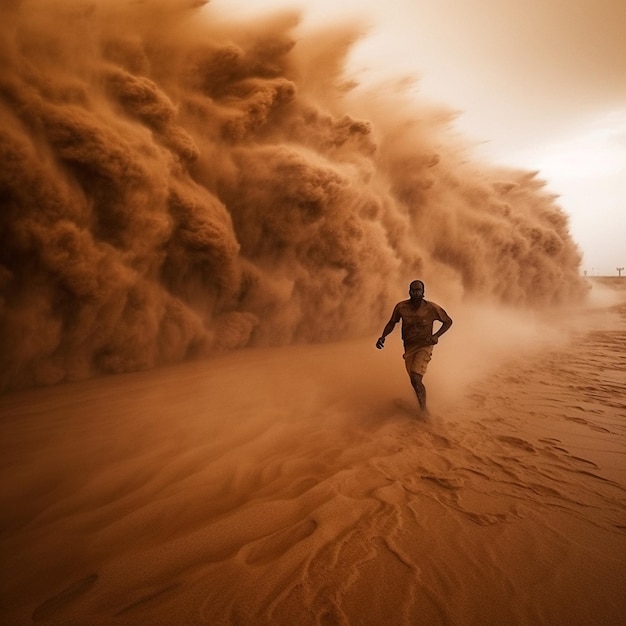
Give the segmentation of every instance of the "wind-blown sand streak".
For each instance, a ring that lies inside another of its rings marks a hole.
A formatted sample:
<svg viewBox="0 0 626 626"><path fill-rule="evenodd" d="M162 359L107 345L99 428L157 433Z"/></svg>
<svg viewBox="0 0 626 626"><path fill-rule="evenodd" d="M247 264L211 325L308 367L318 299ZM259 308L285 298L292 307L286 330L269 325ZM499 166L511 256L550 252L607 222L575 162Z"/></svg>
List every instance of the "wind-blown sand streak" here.
<svg viewBox="0 0 626 626"><path fill-rule="evenodd" d="M477 332L485 315L457 314L464 335L449 333L427 376L435 415L429 423L418 421L395 403L412 401L394 335L384 353L375 350L372 340L246 351L203 362L4 395L0 400L3 622L14 624L271 624L471 624L480 623L619 624L626 608L623 580L626 557L626 386L625 373L626 309L623 303L572 312L558 324L507 320L501 330L492 322L490 338L507 350L497 355ZM470 354L486 368L472 376L453 367L468 336L477 336Z"/></svg>

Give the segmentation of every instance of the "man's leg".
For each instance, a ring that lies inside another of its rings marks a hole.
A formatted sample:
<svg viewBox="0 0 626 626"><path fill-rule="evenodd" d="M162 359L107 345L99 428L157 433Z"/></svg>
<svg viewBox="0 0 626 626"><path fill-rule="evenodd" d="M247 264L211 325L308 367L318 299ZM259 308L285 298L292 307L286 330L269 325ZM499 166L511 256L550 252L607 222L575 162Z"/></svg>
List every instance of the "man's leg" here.
<svg viewBox="0 0 626 626"><path fill-rule="evenodd" d="M418 402L423 413L428 414L426 403L426 389L422 381L422 375L412 372L411 371L410 377L411 383L413 387L417 397Z"/></svg>

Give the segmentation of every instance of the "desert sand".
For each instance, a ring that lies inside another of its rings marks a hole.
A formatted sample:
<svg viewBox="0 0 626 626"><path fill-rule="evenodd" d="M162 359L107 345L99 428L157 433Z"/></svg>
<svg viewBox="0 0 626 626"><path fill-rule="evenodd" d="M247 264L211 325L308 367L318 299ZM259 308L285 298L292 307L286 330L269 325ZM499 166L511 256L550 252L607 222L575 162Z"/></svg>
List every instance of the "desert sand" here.
<svg viewBox="0 0 626 626"><path fill-rule="evenodd" d="M539 172L484 163L453 127L456 105L439 105L416 93L412 78L391 76L379 85L360 85L348 71L350 50L366 33L354 20L309 27L292 9L244 19L197 1L32 0L0 3L0 468L0 622L4 625L332 625L621 624L626 614L624 579L626 560L626 291L621 280L588 282L580 275L582 254L570 233L568 218ZM448 310L455 324L438 344L426 378L432 417L420 420L403 364L399 329L376 351L375 339L411 280L424 279L427 296Z"/></svg>
<svg viewBox="0 0 626 626"><path fill-rule="evenodd" d="M455 327L441 340L426 378L432 414L428 422L416 416L396 330L384 351L374 349L375 337L349 342L250 350L165 368L9 393L0 396L2 624L225 624L621 624L626 605L626 289L594 282L589 305L540 317L475 308L455 312Z"/></svg>

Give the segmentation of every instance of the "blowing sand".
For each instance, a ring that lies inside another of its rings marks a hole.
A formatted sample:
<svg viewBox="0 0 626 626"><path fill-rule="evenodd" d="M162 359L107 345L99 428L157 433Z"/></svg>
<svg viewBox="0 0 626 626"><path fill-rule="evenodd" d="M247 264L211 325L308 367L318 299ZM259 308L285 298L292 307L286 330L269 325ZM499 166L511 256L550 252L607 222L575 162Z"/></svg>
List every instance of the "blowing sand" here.
<svg viewBox="0 0 626 626"><path fill-rule="evenodd" d="M412 83L391 77L383 86L359 87L348 66L350 50L364 35L363 26L351 19L311 29L291 10L242 20L209 4L187 0L90 0L86 10L78 0L14 0L0 3L0 171L0 391L83 380L97 375L144 370L235 349L346 340L373 334L415 277L426 281L428 297L446 304L465 295L522 306L578 301L585 292L579 269L582 256L569 231L568 218L538 172L487 164L473 156L473 143L455 133L450 107L416 99Z"/></svg>
<svg viewBox="0 0 626 626"><path fill-rule="evenodd" d="M596 283L599 304L562 319L528 323L509 318L499 326L493 320L478 333L486 312L461 313L439 347L426 378L433 416L429 422L419 421L405 407L413 402L394 333L382 353L374 349L374 340L250 351L143 373L120 375L36 390L7 393L0 398L2 624L375 624L621 624L626 611L626 291L605 291Z"/></svg>
<svg viewBox="0 0 626 626"><path fill-rule="evenodd" d="M293 10L245 21L189 0L116 0L0 2L0 188L6 206L0 213L0 621L8 626L37 623L66 625L529 624L618 624L626 613L625 396L626 291L594 282L592 305L584 310L522 315L519 310L580 302L587 290L566 215L538 173L485 164L471 158L471 142L457 137L450 108L415 99L411 82L399 78L375 87L359 87L347 71L350 49L365 33L352 19L310 29ZM382 352L375 349L376 334L414 278L425 280L428 295L447 309L456 322L437 347L426 378L433 418L419 422L403 363L398 329ZM506 303L517 311L466 303Z"/></svg>

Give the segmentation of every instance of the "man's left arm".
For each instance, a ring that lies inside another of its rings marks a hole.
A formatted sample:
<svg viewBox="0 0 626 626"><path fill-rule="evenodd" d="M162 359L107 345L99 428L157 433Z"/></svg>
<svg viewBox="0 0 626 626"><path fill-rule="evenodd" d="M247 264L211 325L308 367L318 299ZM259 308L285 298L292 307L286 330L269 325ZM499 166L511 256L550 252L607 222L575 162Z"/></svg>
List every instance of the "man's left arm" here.
<svg viewBox="0 0 626 626"><path fill-rule="evenodd" d="M449 330L452 325L453 321L443 308L437 306L438 317L437 318L442 324L438 330L433 334L431 338L433 345L438 343L439 338L446 332Z"/></svg>

